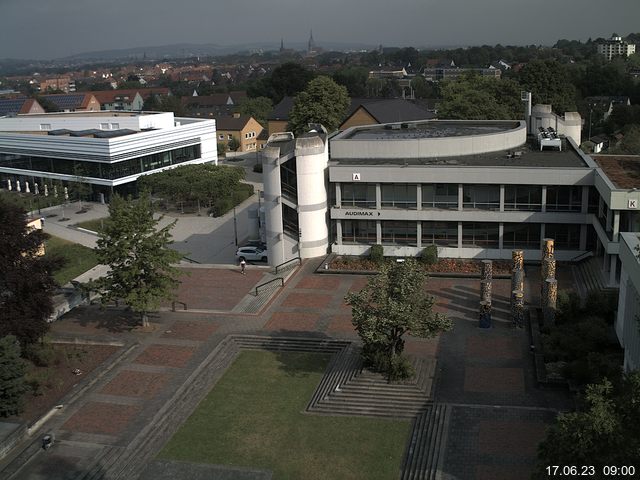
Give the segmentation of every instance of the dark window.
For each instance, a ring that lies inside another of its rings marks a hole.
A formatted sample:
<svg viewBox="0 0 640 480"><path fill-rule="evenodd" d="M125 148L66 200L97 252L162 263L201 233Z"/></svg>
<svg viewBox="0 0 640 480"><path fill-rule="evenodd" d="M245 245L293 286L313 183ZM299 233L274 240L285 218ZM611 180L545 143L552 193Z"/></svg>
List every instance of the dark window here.
<svg viewBox="0 0 640 480"><path fill-rule="evenodd" d="M546 210L550 211L577 212L581 212L582 196L582 186L547 186L546 205Z"/></svg>
<svg viewBox="0 0 640 480"><path fill-rule="evenodd" d="M417 245L417 226L416 222L402 221L381 221L382 231L382 244L409 245Z"/></svg>
<svg viewBox="0 0 640 480"><path fill-rule="evenodd" d="M505 223L503 231L503 249L539 249L541 240L541 231L540 224L528 223Z"/></svg>
<svg viewBox="0 0 640 480"><path fill-rule="evenodd" d="M292 208L285 204L282 204L283 224L283 231L290 235L290 236L298 240L299 233L298 214L296 210Z"/></svg>
<svg viewBox="0 0 640 480"><path fill-rule="evenodd" d="M294 199L297 204L297 168L296 159L295 157L282 164L280 170L282 194L293 199Z"/></svg>
<svg viewBox="0 0 640 480"><path fill-rule="evenodd" d="M556 250L578 250L580 241L580 225L570 224L546 224L545 229L545 237L554 239L554 245Z"/></svg>
<svg viewBox="0 0 640 480"><path fill-rule="evenodd" d="M464 185L463 190L463 208L466 209L493 210L499 210L500 204L500 187L497 185Z"/></svg>
<svg viewBox="0 0 640 480"><path fill-rule="evenodd" d="M488 248L499 248L499 224L495 223L482 223L478 222L474 223L463 222L462 235L462 244L467 247Z"/></svg>
<svg viewBox="0 0 640 480"><path fill-rule="evenodd" d="M382 207L392 207L406 209L417 209L417 185L413 184L382 184L381 191L382 196L381 203Z"/></svg>
<svg viewBox="0 0 640 480"><path fill-rule="evenodd" d="M341 185L342 189L342 206L347 207L376 208L376 184L371 184L347 183Z"/></svg>
<svg viewBox="0 0 640 480"><path fill-rule="evenodd" d="M355 243L360 244L373 244L377 243L376 226L376 221L356 220L344 220L342 224L343 225L342 234L342 241L346 244L351 244Z"/></svg>
<svg viewBox="0 0 640 480"><path fill-rule="evenodd" d="M422 223L422 246L433 244L441 246L456 247L458 246L458 226L457 222L432 222L426 221Z"/></svg>
<svg viewBox="0 0 640 480"><path fill-rule="evenodd" d="M505 188L505 198L504 209L507 211L541 211L542 193L542 186L518 185L507 185Z"/></svg>
<svg viewBox="0 0 640 480"><path fill-rule="evenodd" d="M431 184L429 185L422 185L422 207L426 209L430 208L445 209L449 209L458 210L458 184Z"/></svg>

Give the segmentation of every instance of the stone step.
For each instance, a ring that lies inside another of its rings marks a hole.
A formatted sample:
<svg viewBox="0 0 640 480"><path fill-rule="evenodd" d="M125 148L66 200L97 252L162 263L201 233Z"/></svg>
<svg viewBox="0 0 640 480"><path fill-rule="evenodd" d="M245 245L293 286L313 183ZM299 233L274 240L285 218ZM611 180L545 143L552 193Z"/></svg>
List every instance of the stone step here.
<svg viewBox="0 0 640 480"><path fill-rule="evenodd" d="M318 405L313 412L316 413L324 413L328 415L361 416L369 416L391 418L413 418L424 411L429 407L415 408L391 409L372 406L368 407L354 407L335 405Z"/></svg>
<svg viewBox="0 0 640 480"><path fill-rule="evenodd" d="M413 398L409 399L403 398L376 398L360 396L336 395L328 398L318 403L318 405L346 406L361 407L371 407L382 408L419 410L430 403L428 398Z"/></svg>
<svg viewBox="0 0 640 480"><path fill-rule="evenodd" d="M348 385L344 387L340 387L340 391L334 391L329 393L329 397L362 398L368 398L383 401L393 400L396 399L400 401L413 401L428 400L429 398L425 393L420 391L410 392L397 392L365 389L367 390L352 388Z"/></svg>

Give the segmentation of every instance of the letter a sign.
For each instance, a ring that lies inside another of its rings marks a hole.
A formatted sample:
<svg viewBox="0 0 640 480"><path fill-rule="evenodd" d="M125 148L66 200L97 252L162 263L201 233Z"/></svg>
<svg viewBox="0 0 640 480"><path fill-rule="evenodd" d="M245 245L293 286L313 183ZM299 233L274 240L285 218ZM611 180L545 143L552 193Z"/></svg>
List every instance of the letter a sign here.
<svg viewBox="0 0 640 480"><path fill-rule="evenodd" d="M361 180L361 176L360 173L352 173L352 181L359 181Z"/></svg>

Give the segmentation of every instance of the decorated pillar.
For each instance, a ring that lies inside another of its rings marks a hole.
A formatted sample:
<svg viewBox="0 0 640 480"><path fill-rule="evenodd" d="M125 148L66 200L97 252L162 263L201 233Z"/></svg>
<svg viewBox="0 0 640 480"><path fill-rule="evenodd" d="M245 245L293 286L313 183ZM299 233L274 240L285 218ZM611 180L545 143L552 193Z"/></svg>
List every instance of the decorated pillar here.
<svg viewBox="0 0 640 480"><path fill-rule="evenodd" d="M481 301L479 307L479 328L491 328L491 302Z"/></svg>
<svg viewBox="0 0 640 480"><path fill-rule="evenodd" d="M545 238L543 240L542 261L546 258L553 258L554 256L554 239L549 238Z"/></svg>
<svg viewBox="0 0 640 480"><path fill-rule="evenodd" d="M492 264L492 260L482 260L481 265L481 279L483 280L487 280L491 281L492 279L492 270L493 272Z"/></svg>
<svg viewBox="0 0 640 480"><path fill-rule="evenodd" d="M492 281L490 280L481 280L481 301L485 301L486 302L491 303L492 285Z"/></svg>
<svg viewBox="0 0 640 480"><path fill-rule="evenodd" d="M521 250L513 250L512 253L512 258L513 264L512 268L515 269L523 270L524 266L524 252Z"/></svg>
<svg viewBox="0 0 640 480"><path fill-rule="evenodd" d="M555 322L557 303L557 280L553 278L547 278L544 283L543 316L544 325L547 326L553 325Z"/></svg>
<svg viewBox="0 0 640 480"><path fill-rule="evenodd" d="M512 321L516 327L522 328L524 324L524 292L520 290L513 290L512 293L512 298L511 313Z"/></svg>

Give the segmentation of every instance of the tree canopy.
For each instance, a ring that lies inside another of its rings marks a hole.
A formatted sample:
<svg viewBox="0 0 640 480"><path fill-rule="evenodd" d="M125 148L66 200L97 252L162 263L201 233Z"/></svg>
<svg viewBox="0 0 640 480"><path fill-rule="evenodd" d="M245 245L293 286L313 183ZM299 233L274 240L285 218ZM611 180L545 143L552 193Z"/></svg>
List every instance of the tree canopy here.
<svg viewBox="0 0 640 480"><path fill-rule="evenodd" d="M319 76L310 82L306 89L297 96L290 114L288 129L296 133L305 132L309 123L320 123L330 132L335 131L343 121L350 103L347 89L343 86L339 85L330 78L325 76Z"/></svg>
<svg viewBox="0 0 640 480"><path fill-rule="evenodd" d="M163 228L158 228L159 220L154 218L150 196L145 192L139 199L125 199L117 195L113 195L109 209L110 216L105 222L97 243L96 253L100 262L111 267L107 275L89 283L88 288L100 293L103 305L114 300L122 300L135 312L140 314L142 325L147 326L147 314L159 307L162 300L172 298L173 291L179 283L179 270L172 265L180 260L182 254L168 247L172 242L170 232L176 221Z"/></svg>
<svg viewBox="0 0 640 480"><path fill-rule="evenodd" d="M596 475L589 478L611 478L602 474L602 467L609 465L634 465L639 468L637 462L640 457L640 437L636 434L640 420L640 372L634 372L624 378L621 385L616 387L608 380L588 386L585 397L585 407L579 411L561 414L547 432L547 437L540 445L538 451L539 464L534 478L547 478L546 465L591 465L595 467Z"/></svg>
<svg viewBox="0 0 640 480"><path fill-rule="evenodd" d="M0 338L0 417L6 417L21 413L22 409L22 396L27 390L25 379L26 365L21 356L21 350L16 337L10 335Z"/></svg>
<svg viewBox="0 0 640 480"><path fill-rule="evenodd" d="M366 286L359 292L350 293L345 297L346 303L352 306L352 322L363 343L363 354L366 362L375 368L389 374L390 377L403 376L403 361L401 356L404 346L403 335L410 332L414 337L431 338L444 331L451 329L453 323L443 314L433 312L434 297L426 293L426 275L415 259L406 259L403 263L383 264L379 274L370 278Z"/></svg>
<svg viewBox="0 0 640 480"><path fill-rule="evenodd" d="M60 258L39 256L38 252L47 236L42 230L30 229L27 225L26 213L18 206L0 198L0 270L0 310L2 318L0 325L0 337L13 334L23 346L36 342L46 333L49 327L47 320L53 313L52 296L56 287L52 273L63 264Z"/></svg>
<svg viewBox="0 0 640 480"><path fill-rule="evenodd" d="M576 88L569 79L569 75L566 68L558 62L554 60L535 60L526 64L518 75L518 80L524 89L532 93L532 99L534 104L551 104L555 112L576 111L576 99L577 93Z"/></svg>
<svg viewBox="0 0 640 480"><path fill-rule="evenodd" d="M266 126L268 116L273 108L273 104L270 98L261 96L262 97L250 98L246 98L241 101L239 108L239 113L243 115L247 115L251 116L263 126Z"/></svg>
<svg viewBox="0 0 640 480"><path fill-rule="evenodd" d="M446 81L441 84L442 101L438 108L438 118L443 119L462 119L483 120L518 119L524 117L524 107L520 99L520 88L517 83L509 79L497 80L480 76L476 74L470 74L453 81Z"/></svg>

